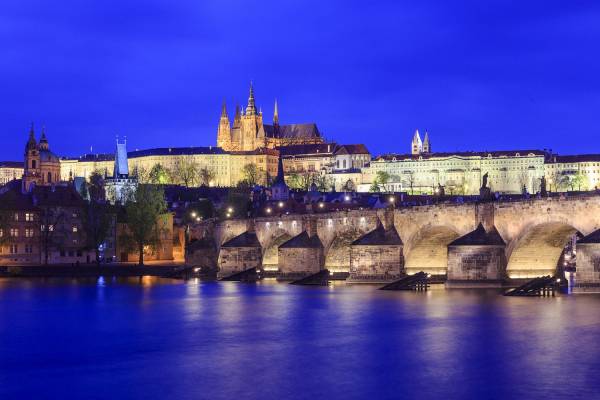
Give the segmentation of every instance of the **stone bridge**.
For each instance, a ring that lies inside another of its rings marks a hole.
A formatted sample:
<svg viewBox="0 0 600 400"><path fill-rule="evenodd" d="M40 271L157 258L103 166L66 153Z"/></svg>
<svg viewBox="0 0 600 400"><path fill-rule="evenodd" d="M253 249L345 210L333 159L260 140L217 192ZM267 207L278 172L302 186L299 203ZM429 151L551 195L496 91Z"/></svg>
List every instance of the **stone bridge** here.
<svg viewBox="0 0 600 400"><path fill-rule="evenodd" d="M192 236L212 241L216 260L220 258L223 245L247 231L255 233L256 247L260 247L259 266L267 270L278 270L282 263L280 247L305 231L316 235L322 244L323 267L335 272L352 272L353 246L361 244L359 240L380 226L397 231L401 249L398 262L399 273L423 271L433 274L448 274L448 278L459 280L501 278L524 278L553 274L566 244L577 232L586 237L600 227L600 195L583 195L563 198L531 199L507 202L428 205L384 210L354 210L305 215L285 215L245 220L210 221L194 227ZM358 264L372 262L375 253L371 252L365 260L355 259ZM595 280L600 271L598 266L592 266ZM288 244L294 248L302 247L296 241ZM501 241L494 241L492 235L501 236ZM477 228L481 224L484 230L478 233ZM370 245L377 247L378 242L370 241Z"/></svg>

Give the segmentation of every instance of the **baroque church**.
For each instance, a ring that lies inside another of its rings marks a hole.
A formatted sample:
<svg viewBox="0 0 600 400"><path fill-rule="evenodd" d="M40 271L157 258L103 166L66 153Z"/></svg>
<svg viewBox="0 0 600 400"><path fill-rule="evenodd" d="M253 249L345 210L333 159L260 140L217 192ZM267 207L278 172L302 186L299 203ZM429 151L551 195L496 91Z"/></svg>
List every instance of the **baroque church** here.
<svg viewBox="0 0 600 400"><path fill-rule="evenodd" d="M22 188L23 192L31 191L34 186L48 186L59 182L61 173L60 168L60 158L50 151L49 145L44 128L42 128L39 144L36 140L33 123L29 133L29 138L26 144L24 158L24 172L22 182Z"/></svg>
<svg viewBox="0 0 600 400"><path fill-rule="evenodd" d="M260 148L274 148L282 146L305 144L318 144L324 141L315 123L280 125L277 101L275 101L273 120L272 124L263 124L263 114L261 110L257 110L255 102L253 85L251 83L247 107L245 108L236 107L233 123L231 125L225 104L223 104L222 110L217 133L217 146L226 151L253 151Z"/></svg>

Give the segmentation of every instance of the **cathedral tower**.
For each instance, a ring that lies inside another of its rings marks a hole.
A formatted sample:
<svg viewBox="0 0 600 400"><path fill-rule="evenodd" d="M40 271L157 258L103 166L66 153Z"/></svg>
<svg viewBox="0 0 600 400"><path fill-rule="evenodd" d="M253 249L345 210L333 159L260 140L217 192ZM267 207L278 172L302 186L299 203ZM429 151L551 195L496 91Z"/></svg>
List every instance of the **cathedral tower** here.
<svg viewBox="0 0 600 400"><path fill-rule="evenodd" d="M59 158L50 151L44 128L42 132L39 143L36 142L34 128L32 123L29 133L29 137L25 147L24 160L24 172L22 180L22 191L29 191L33 185L50 185L58 182L60 178L60 163Z"/></svg>
<svg viewBox="0 0 600 400"><path fill-rule="evenodd" d="M418 129L416 129L412 141L412 154L414 155L418 155L422 153L423 151L423 145Z"/></svg>
<svg viewBox="0 0 600 400"><path fill-rule="evenodd" d="M264 146L264 137L259 138L259 129L264 135L264 130L261 129L263 124L262 116L262 112L257 112L254 95L253 86L251 82L250 87L250 91L248 100L248 104L245 111L241 117L241 125L240 150L245 151L251 151Z"/></svg>
<svg viewBox="0 0 600 400"><path fill-rule="evenodd" d="M220 118L217 135L217 146L222 148L223 150L228 151L231 149L231 129L225 102L223 102L221 115Z"/></svg>

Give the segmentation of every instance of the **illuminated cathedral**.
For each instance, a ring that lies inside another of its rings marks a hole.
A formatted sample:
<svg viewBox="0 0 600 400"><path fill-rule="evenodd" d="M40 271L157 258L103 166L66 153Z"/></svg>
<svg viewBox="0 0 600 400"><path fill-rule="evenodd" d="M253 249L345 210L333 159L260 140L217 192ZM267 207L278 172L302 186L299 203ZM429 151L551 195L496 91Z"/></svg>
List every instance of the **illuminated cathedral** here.
<svg viewBox="0 0 600 400"><path fill-rule="evenodd" d="M260 148L275 148L281 146L304 144L314 144L323 143L324 141L315 123L292 124L280 125L277 101L275 101L274 111L272 124L264 124L262 111L256 108L253 85L251 83L248 103L245 108L236 107L233 123L231 125L225 104L223 104L222 110L217 133L217 146L226 151L253 151Z"/></svg>

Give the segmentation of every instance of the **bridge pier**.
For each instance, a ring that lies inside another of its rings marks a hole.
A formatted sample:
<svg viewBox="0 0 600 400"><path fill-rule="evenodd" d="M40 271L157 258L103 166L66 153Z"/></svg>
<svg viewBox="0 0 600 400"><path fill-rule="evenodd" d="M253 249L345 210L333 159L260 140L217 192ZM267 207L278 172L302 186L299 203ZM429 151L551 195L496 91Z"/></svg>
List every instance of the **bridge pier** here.
<svg viewBox="0 0 600 400"><path fill-rule="evenodd" d="M576 248L577 252L576 257L576 265L575 284L573 287L573 293L596 293L600 292L600 230L597 230L589 235L577 241Z"/></svg>
<svg viewBox="0 0 600 400"><path fill-rule="evenodd" d="M487 232L481 222L475 230L455 240L448 245L448 279L445 287L501 287L506 275L505 243L493 225Z"/></svg>
<svg viewBox="0 0 600 400"><path fill-rule="evenodd" d="M315 218L306 218L303 223L305 229L299 234L279 246L278 250L279 270L278 279L283 280L294 280L315 274L323 270L325 263L325 253L323 244L317 233L317 222Z"/></svg>

